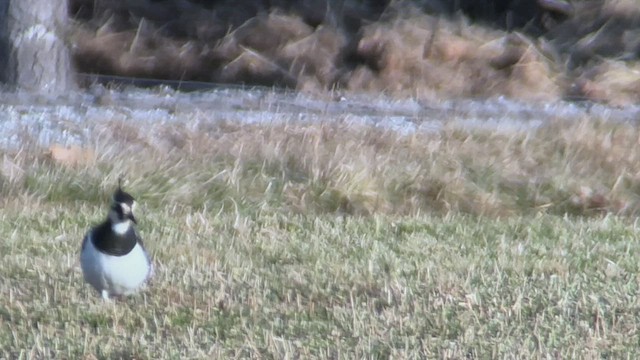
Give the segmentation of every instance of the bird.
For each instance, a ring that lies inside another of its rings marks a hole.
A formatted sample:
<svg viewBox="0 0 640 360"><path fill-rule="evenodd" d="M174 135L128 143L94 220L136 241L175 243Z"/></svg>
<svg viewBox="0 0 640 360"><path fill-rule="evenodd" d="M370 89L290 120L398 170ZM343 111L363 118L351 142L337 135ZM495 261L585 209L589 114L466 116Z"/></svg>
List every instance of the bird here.
<svg viewBox="0 0 640 360"><path fill-rule="evenodd" d="M130 295L137 292L149 279L153 272L153 264L135 227L137 223L134 213L136 202L133 196L123 190L120 181L117 189L114 193L112 201L106 220L88 231L82 241L80 259L84 280L100 293L103 300L108 300L112 297L120 297Z"/></svg>

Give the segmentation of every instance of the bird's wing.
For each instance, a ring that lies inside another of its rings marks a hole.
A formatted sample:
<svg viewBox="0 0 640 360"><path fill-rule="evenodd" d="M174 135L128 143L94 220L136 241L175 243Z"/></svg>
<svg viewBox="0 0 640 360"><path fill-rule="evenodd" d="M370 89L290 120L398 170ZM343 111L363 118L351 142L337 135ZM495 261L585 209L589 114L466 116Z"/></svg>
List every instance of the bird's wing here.
<svg viewBox="0 0 640 360"><path fill-rule="evenodd" d="M88 241L90 232L86 234L83 239L81 247L81 251L83 251L85 248L87 241Z"/></svg>

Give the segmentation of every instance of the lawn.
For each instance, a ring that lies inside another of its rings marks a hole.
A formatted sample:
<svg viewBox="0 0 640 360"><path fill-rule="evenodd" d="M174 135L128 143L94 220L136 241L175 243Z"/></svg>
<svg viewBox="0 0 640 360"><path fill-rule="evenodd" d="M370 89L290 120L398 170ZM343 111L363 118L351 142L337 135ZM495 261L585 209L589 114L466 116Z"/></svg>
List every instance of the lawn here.
<svg viewBox="0 0 640 360"><path fill-rule="evenodd" d="M504 132L447 128L437 132L403 135L375 128L341 123L242 125L221 123L195 129L176 126L151 139L148 131L113 122L113 131L85 147L91 156L74 165L58 162L29 142L19 151L5 151L1 178L0 239L0 358L176 358L637 358L639 339L637 232L640 132L635 125L582 118L575 122L552 122L535 130ZM83 280L78 264L81 238L90 226L102 220L119 176L125 176L127 189L142 203L137 215L141 233L157 267L149 288L127 299L105 303Z"/></svg>

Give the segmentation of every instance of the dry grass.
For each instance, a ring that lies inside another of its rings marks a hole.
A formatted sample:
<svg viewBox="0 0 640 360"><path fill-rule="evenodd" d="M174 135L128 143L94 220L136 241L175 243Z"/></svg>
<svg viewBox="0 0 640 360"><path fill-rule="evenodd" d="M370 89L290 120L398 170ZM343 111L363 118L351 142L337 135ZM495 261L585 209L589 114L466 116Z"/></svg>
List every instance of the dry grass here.
<svg viewBox="0 0 640 360"><path fill-rule="evenodd" d="M337 88L355 92L384 92L391 95L424 99L504 96L517 99L532 100L585 99L617 105L627 105L639 102L637 69L639 9L635 1L573 1L568 16L558 19L526 13L511 14L525 21L521 32L506 32L497 18L493 27L481 22L473 23L464 17L429 15L409 2L400 1L378 8L367 2L346 1L337 20L319 19L317 14L325 14L328 9L289 4L290 8L264 8L258 1L231 5L225 2L211 7L186 1L152 3L140 2L76 0L71 8L77 18L69 37L77 68L83 72L186 81L190 80L287 87L322 94ZM542 35L525 32L529 17L546 24ZM472 1L462 8L476 9Z"/></svg>
<svg viewBox="0 0 640 360"><path fill-rule="evenodd" d="M378 22L364 28L364 34L358 45L358 54L374 66L359 66L348 80L348 89L355 91L367 90L374 92L384 91L390 94L413 96L424 99L445 98L491 97L499 95L530 100L547 100L558 99L561 95L561 89L555 78L559 76L553 64L537 46L523 35L506 33L475 25L441 19L432 16L416 15L411 12L388 22Z"/></svg>
<svg viewBox="0 0 640 360"><path fill-rule="evenodd" d="M587 215L605 211L634 217L640 208L636 194L640 177L640 152L636 151L640 138L640 132L635 125L626 123L609 123L595 119L581 119L574 122L566 120L552 120L536 129L502 132L478 129L470 130L448 126L436 132L417 132L406 135L365 125L356 125L334 120L312 124L286 122L267 124L203 123L192 128L179 125L161 125L151 129L137 127L118 121L107 121L99 125L101 138L85 151L73 149L81 155L78 159L57 158L28 147L15 154L5 154L6 178L16 171L21 173L17 181L5 181L4 192L26 193L58 201L81 189L88 193L85 200L98 198L89 195L99 189L109 192L120 173L131 179L130 187L155 205L170 203L193 207L231 211L238 207L255 212L261 210L305 214L341 213L355 215L412 215L424 213L446 214L451 212L490 216L542 213ZM88 165L81 165L87 155Z"/></svg>
<svg viewBox="0 0 640 360"><path fill-rule="evenodd" d="M385 218L380 217L336 219L332 216L284 216L272 213L248 216L178 209L169 205L153 208L145 214L141 229L156 264L156 276L147 291L121 302L106 304L82 281L77 259L79 240L87 226L104 215L98 206L27 203L30 211L18 212L15 205L3 208L3 244L0 294L0 356L7 358L249 358L376 358L547 357L633 357L637 347L637 262L635 258L637 225L610 218L571 221L549 216L480 221L466 216Z"/></svg>
<svg viewBox="0 0 640 360"><path fill-rule="evenodd" d="M3 176L0 233L0 357L9 358L392 358L634 357L638 344L637 283L637 225L624 215L637 215L640 131L636 126L581 119L575 122L557 122L529 132L500 133L447 128L437 133L404 135L345 123L242 125L223 123L191 129L178 126L142 131L124 123L106 122L100 139L89 147L97 155L91 164L57 162L29 144L21 152L4 154L22 176ZM124 301L106 304L82 281L78 266L78 246L87 227L103 218L107 199L122 173L128 180L127 188L142 202L141 231L157 265L157 274L148 290Z"/></svg>

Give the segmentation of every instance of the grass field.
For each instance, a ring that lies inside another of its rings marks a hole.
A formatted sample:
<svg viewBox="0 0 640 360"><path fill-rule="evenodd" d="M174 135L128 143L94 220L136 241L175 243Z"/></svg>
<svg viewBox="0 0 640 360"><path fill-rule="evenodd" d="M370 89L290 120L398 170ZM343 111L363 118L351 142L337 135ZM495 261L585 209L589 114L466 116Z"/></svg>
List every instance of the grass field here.
<svg viewBox="0 0 640 360"><path fill-rule="evenodd" d="M220 124L190 130L176 126L155 137L122 123L112 123L113 132L87 146L96 155L83 164L68 166L52 160L33 144L3 155L0 217L0 358L139 359L170 358L475 358L638 358L640 307L638 299L637 222L640 163L640 129L630 124L607 124L597 119L580 119L574 123L556 122L528 132L495 132L446 128L437 133L405 135L342 123L247 125ZM124 300L106 303L83 281L79 268L79 247L86 229L104 218L110 195L122 174L127 180L126 189L140 200L139 229L156 263L156 275L147 290Z"/></svg>

